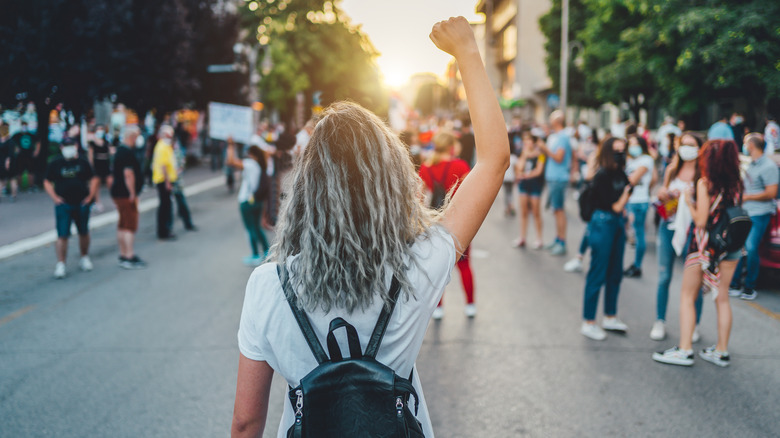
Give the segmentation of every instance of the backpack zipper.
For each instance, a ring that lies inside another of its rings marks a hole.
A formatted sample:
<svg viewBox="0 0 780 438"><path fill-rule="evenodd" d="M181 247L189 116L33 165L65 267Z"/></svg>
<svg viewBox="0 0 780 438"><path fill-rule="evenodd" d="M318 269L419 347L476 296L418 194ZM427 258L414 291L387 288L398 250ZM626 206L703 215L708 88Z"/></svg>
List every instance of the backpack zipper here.
<svg viewBox="0 0 780 438"><path fill-rule="evenodd" d="M301 422L302 417L303 401L303 393L301 389L297 389L296 392L297 400L296 405L295 420L296 424L300 424Z"/></svg>
<svg viewBox="0 0 780 438"><path fill-rule="evenodd" d="M396 401L396 405L397 415L399 418L403 416L403 402L402 397L398 396L397 395Z"/></svg>

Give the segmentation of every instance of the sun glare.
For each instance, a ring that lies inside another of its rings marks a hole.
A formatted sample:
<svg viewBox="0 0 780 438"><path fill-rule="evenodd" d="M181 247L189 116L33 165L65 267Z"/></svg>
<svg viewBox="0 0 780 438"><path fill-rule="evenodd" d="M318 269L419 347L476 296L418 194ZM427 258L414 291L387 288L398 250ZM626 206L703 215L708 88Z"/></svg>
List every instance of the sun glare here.
<svg viewBox="0 0 780 438"><path fill-rule="evenodd" d="M393 88L400 87L404 85L409 80L409 75L395 68L382 68L382 72L384 79L385 84Z"/></svg>

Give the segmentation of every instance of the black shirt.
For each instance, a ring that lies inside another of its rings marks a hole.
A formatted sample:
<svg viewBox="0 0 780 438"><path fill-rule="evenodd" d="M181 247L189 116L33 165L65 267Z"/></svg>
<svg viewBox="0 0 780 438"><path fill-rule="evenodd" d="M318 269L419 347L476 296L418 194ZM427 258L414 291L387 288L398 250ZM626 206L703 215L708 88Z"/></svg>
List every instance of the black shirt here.
<svg viewBox="0 0 780 438"><path fill-rule="evenodd" d="M18 133L13 136L12 139L15 143L19 149L19 153L25 155L32 155L34 151L35 147L35 138L31 133L21 132L23 133Z"/></svg>
<svg viewBox="0 0 780 438"><path fill-rule="evenodd" d="M46 173L46 179L54 184L55 193L64 199L66 203L73 205L80 204L89 194L89 183L93 176L93 171L88 161L82 158L70 160L66 160L60 155L49 164Z"/></svg>
<svg viewBox="0 0 780 438"><path fill-rule="evenodd" d="M125 180L124 171L128 168L132 169L135 177L135 192L136 196L141 192L143 181L140 165L132 150L126 146L120 146L116 151L114 158L113 177L113 183L111 189L111 196L114 198L127 198L130 196Z"/></svg>
<svg viewBox="0 0 780 438"><path fill-rule="evenodd" d="M467 163L471 167L474 163L475 141L475 136L471 133L463 133L460 139L461 151L459 157Z"/></svg>
<svg viewBox="0 0 780 438"><path fill-rule="evenodd" d="M623 169L607 170L609 169L600 169L593 178L593 184L591 193L594 210L601 210L613 213L612 205L619 200L629 182L627 177Z"/></svg>

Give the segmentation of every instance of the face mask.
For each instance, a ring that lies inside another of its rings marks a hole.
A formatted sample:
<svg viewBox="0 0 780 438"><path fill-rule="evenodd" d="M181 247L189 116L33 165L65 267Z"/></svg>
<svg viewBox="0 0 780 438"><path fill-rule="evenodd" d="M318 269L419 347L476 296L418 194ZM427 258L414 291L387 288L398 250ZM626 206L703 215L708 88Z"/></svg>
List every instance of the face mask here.
<svg viewBox="0 0 780 438"><path fill-rule="evenodd" d="M140 148L144 147L145 141L143 137L139 135L136 139L135 146Z"/></svg>
<svg viewBox="0 0 780 438"><path fill-rule="evenodd" d="M618 166L622 168L625 164L626 160L626 153L624 152L620 152L614 151L613 154L614 159Z"/></svg>
<svg viewBox="0 0 780 438"><path fill-rule="evenodd" d="M741 117L735 117L734 122L735 125L738 125L743 123L744 119Z"/></svg>
<svg viewBox="0 0 780 438"><path fill-rule="evenodd" d="M103 139L105 134L105 131L101 130L97 130L95 134L96 137L100 139Z"/></svg>
<svg viewBox="0 0 780 438"><path fill-rule="evenodd" d="M641 146L637 145L630 145L628 149L628 154L632 157L637 157L641 155L642 154L642 150Z"/></svg>
<svg viewBox="0 0 780 438"><path fill-rule="evenodd" d="M683 161L690 161L695 160L698 156L698 147L686 145L681 145L678 150L678 154Z"/></svg>
<svg viewBox="0 0 780 438"><path fill-rule="evenodd" d="M78 153L77 147L75 146L64 146L61 151L63 156L66 160L71 160L77 157Z"/></svg>

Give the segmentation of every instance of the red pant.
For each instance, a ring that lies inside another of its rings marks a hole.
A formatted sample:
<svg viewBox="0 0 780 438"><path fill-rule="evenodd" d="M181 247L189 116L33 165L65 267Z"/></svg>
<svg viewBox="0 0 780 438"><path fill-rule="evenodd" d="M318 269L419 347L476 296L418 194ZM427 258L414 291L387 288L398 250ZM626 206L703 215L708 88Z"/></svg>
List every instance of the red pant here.
<svg viewBox="0 0 780 438"><path fill-rule="evenodd" d="M466 297L466 304L474 304L474 288L473 277L469 261L470 246L465 249L462 257L455 263L460 273L463 286ZM439 306L443 306L443 296L438 305Z"/></svg>

